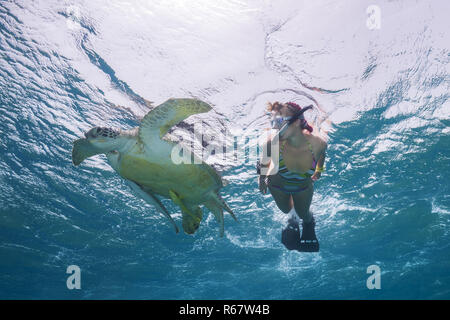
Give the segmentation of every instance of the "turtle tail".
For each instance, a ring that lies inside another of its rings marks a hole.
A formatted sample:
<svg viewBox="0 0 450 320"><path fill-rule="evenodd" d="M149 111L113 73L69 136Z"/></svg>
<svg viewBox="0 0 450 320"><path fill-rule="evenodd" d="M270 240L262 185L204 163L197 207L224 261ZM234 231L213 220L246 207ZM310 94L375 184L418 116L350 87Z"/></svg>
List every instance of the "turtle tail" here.
<svg viewBox="0 0 450 320"><path fill-rule="evenodd" d="M223 210L214 200L210 200L204 203L204 205L212 212L220 226L220 237L223 237L224 231L224 219Z"/></svg>
<svg viewBox="0 0 450 320"><path fill-rule="evenodd" d="M226 203L220 196L217 192L211 192L211 196L204 204L213 214L220 225L220 237L223 237L224 231L224 217L223 210L225 210L230 213L234 220L238 221L233 212Z"/></svg>
<svg viewBox="0 0 450 320"><path fill-rule="evenodd" d="M238 221L232 210L231 210L227 204L221 197L218 193L214 192L212 192L212 200L217 203L217 204L231 215L235 221Z"/></svg>

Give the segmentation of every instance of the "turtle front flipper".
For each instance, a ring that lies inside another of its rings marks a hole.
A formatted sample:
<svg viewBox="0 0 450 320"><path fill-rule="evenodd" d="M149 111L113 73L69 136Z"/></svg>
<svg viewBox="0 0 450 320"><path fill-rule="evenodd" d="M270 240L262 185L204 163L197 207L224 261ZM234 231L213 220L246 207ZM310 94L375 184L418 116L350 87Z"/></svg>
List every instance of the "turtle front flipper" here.
<svg viewBox="0 0 450 320"><path fill-rule="evenodd" d="M144 116L138 132L140 140L146 145L151 144L156 140L158 140L166 134L170 128L191 115L201 113L207 112L211 110L211 106L204 102L196 99L170 99L153 109Z"/></svg>
<svg viewBox="0 0 450 320"><path fill-rule="evenodd" d="M74 165L77 166L86 159L92 156L97 155L103 153L105 153L105 150L99 148L93 145L88 139L82 138L81 139L77 139L73 144L72 155L72 160Z"/></svg>
<svg viewBox="0 0 450 320"><path fill-rule="evenodd" d="M148 190L143 190L139 185L132 181L125 179L125 181L135 193L135 194L139 196L148 203L151 204L157 208L161 212L166 216L174 227L177 234L179 230L177 226L167 210L158 198Z"/></svg>
<svg viewBox="0 0 450 320"><path fill-rule="evenodd" d="M188 234L194 234L196 230L197 230L199 226L203 216L202 211L200 207L194 207L188 208L184 202L181 199L173 190L169 190L169 194L174 203L178 205L181 209L182 213L182 222L183 230Z"/></svg>

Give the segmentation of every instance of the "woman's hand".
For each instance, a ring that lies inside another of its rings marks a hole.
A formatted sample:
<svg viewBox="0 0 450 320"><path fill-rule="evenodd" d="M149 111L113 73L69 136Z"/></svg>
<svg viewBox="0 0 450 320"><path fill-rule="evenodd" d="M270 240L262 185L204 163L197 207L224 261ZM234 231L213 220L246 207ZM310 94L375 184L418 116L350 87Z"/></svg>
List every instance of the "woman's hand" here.
<svg viewBox="0 0 450 320"><path fill-rule="evenodd" d="M317 181L321 176L321 172L317 171L312 175L311 179L314 181Z"/></svg>
<svg viewBox="0 0 450 320"><path fill-rule="evenodd" d="M268 177L264 176L265 175L260 175L259 178L259 189L261 193L265 194L267 193L268 183Z"/></svg>

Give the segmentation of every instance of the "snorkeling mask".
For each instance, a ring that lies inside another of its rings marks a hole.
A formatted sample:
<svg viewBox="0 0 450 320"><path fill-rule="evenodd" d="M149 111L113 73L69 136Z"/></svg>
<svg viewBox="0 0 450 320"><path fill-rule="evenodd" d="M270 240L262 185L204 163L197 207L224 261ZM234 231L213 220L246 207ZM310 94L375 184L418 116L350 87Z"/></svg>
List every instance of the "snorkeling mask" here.
<svg viewBox="0 0 450 320"><path fill-rule="evenodd" d="M283 126L285 122L290 120L294 117L290 116L291 117L274 116L271 120L271 127L274 129L280 130Z"/></svg>

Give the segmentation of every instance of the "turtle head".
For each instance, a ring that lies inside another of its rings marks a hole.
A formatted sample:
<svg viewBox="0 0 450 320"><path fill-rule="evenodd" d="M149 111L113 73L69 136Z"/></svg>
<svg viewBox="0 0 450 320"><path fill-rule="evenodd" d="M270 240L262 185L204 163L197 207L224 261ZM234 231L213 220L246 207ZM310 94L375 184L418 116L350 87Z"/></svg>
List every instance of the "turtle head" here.
<svg viewBox="0 0 450 320"><path fill-rule="evenodd" d="M120 135L120 131L112 128L104 127L95 127L84 133L86 139L90 139L95 140L93 139L111 138L115 139L116 137Z"/></svg>
<svg viewBox="0 0 450 320"><path fill-rule="evenodd" d="M110 128L100 127L94 127L85 133L85 138L82 138L75 141L72 152L72 158L74 165L79 165L83 161L88 158L95 155L100 154L107 153L116 150L120 149L125 142L120 137L120 130Z"/></svg>

